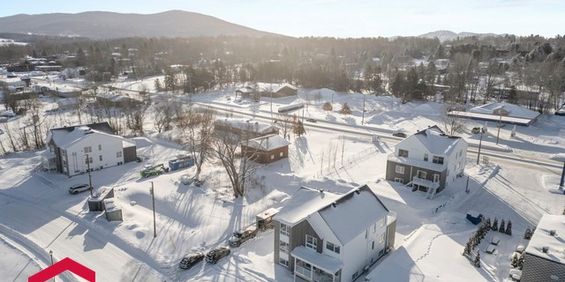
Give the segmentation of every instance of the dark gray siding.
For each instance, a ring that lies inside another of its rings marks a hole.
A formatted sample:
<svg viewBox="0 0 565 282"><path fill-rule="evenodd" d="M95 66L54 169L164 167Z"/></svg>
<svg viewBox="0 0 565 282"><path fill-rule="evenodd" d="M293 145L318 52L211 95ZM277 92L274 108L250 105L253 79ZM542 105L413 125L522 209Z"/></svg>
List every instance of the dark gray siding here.
<svg viewBox="0 0 565 282"><path fill-rule="evenodd" d="M136 146L130 146L132 147L127 147L123 148L123 151L124 163L129 163L127 162L135 161L137 157L136 152Z"/></svg>
<svg viewBox="0 0 565 282"><path fill-rule="evenodd" d="M421 168L404 164L393 162L395 161L388 160L387 163L386 175L386 179L390 181L394 181L396 177L403 179L403 183L406 184L412 181L412 178L417 175L417 170L426 171L427 175L426 179L432 181L433 181L433 175L439 172L422 168ZM439 191L444 190L447 176L447 169L438 173L440 173ZM404 174L396 173L395 169L396 165L400 165L405 167Z"/></svg>
<svg viewBox="0 0 565 282"><path fill-rule="evenodd" d="M322 254L323 247L323 243L322 239L318 236L306 219L291 228L289 239L289 269L292 271L294 268L294 260L290 254L295 247L305 245L305 237L307 234L312 236L317 239L317 251ZM278 265L279 257L279 250L280 222L274 220L274 262Z"/></svg>
<svg viewBox="0 0 565 282"><path fill-rule="evenodd" d="M527 253L524 253L524 261L522 277L521 281L524 282L551 281L555 281L551 279L552 274L553 275L559 278L558 282L565 278L565 264L562 264L552 261Z"/></svg>

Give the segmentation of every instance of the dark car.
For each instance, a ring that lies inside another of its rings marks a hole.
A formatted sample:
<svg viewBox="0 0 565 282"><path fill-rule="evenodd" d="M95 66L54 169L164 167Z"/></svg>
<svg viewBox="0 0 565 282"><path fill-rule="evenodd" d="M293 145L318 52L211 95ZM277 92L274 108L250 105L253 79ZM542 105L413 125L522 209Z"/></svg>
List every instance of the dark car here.
<svg viewBox="0 0 565 282"><path fill-rule="evenodd" d="M408 136L403 132L394 132L392 135L396 137L406 138Z"/></svg>
<svg viewBox="0 0 565 282"><path fill-rule="evenodd" d="M206 262L210 263L215 264L222 258L227 256L231 253L229 247L225 246L221 246L208 252L206 255Z"/></svg>
<svg viewBox="0 0 565 282"><path fill-rule="evenodd" d="M71 186L68 191L69 191L70 194L75 194L86 191L90 190L90 186L87 184L76 184L78 185Z"/></svg>
<svg viewBox="0 0 565 282"><path fill-rule="evenodd" d="M316 123L317 121L317 120L310 118L305 120L312 123Z"/></svg>
<svg viewBox="0 0 565 282"><path fill-rule="evenodd" d="M242 231L238 231L234 232L232 236L229 238L229 242L230 246L234 247L238 247L243 243L248 240L255 237L257 235L258 231L256 226L254 225L253 225Z"/></svg>
<svg viewBox="0 0 565 282"><path fill-rule="evenodd" d="M189 269L204 259L205 255L201 252L196 252L198 253L189 254L185 255L181 260L179 264L179 268L184 269Z"/></svg>

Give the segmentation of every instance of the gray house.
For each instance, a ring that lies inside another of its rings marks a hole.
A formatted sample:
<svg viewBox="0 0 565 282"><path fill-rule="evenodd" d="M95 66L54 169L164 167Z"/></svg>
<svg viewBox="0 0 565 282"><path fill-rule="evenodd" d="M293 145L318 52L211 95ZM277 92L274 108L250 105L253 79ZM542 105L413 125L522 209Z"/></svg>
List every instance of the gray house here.
<svg viewBox="0 0 565 282"><path fill-rule="evenodd" d="M303 187L299 189L285 206L274 218L274 261L294 273L295 281L352 281L361 275L365 269L376 262L386 254L393 249L396 226L396 214L388 210L373 191L366 185L354 189L345 194L340 195L321 190Z"/></svg>
<svg viewBox="0 0 565 282"><path fill-rule="evenodd" d="M524 253L524 261L521 280L523 282L546 281L565 281L565 215L549 215L545 214L541 219Z"/></svg>
<svg viewBox="0 0 565 282"><path fill-rule="evenodd" d="M421 130L398 143L395 148L395 152L391 153L388 157L386 175L386 180L402 183L412 187L415 190L419 190L427 193L428 197L432 197L441 191L455 180L458 175L462 175L466 164L466 155L467 145L466 141L459 137L446 135L438 126L433 126L423 130Z"/></svg>

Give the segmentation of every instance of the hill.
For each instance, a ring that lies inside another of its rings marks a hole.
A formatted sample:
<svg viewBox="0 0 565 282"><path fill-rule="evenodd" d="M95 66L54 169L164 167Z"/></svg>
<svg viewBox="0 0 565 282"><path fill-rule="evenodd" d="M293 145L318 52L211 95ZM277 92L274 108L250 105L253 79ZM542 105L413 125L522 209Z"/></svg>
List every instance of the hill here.
<svg viewBox="0 0 565 282"><path fill-rule="evenodd" d="M463 32L457 33L452 31L446 30L439 30L437 31L430 32L417 36L420 37L426 38L430 38L432 39L437 37L441 42L452 40L457 38L458 37L462 38L465 37L477 36L480 37L495 36L499 36L499 35L491 33L483 33Z"/></svg>
<svg viewBox="0 0 565 282"><path fill-rule="evenodd" d="M56 36L76 36L100 39L131 37L182 37L215 36L223 35L260 37L265 36L276 36L276 34L261 31L232 23L211 16L185 11L174 10L155 14L126 14L110 12L86 12L74 14L60 13L31 15L21 14L0 18L0 32L19 33L27 33Z"/></svg>

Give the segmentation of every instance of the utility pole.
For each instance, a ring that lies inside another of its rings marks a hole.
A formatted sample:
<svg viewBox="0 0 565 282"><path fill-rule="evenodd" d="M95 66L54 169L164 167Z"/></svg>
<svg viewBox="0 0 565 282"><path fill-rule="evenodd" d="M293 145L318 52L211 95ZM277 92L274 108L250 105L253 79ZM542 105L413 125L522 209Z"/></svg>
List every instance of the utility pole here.
<svg viewBox="0 0 565 282"><path fill-rule="evenodd" d="M502 124L501 123L502 114L499 112L498 130L497 135L496 143L498 146L499 142L499 138L500 130Z"/></svg>
<svg viewBox="0 0 565 282"><path fill-rule="evenodd" d="M484 129L482 128L480 128L481 133L480 135L480 139L478 151L477 160L477 165L479 165L480 156L481 150L482 140Z"/></svg>
<svg viewBox="0 0 565 282"><path fill-rule="evenodd" d="M156 227L156 220L155 205L154 188L154 184L152 180L151 183L150 193L152 197L152 202L153 216L154 234L154 238L158 237L157 236Z"/></svg>
<svg viewBox="0 0 565 282"><path fill-rule="evenodd" d="M51 250L49 250L49 253L51 266L53 266L54 262L53 259L53 251ZM53 278L53 281L55 281L55 278Z"/></svg>
<svg viewBox="0 0 565 282"><path fill-rule="evenodd" d="M89 186L90 196L93 197L93 193L92 180L91 175L90 162L90 158L88 154L86 154L87 171L88 173L89 182Z"/></svg>
<svg viewBox="0 0 565 282"><path fill-rule="evenodd" d="M362 119L362 125L364 125L365 113L366 96L365 94L361 94L363 95L363 104Z"/></svg>

